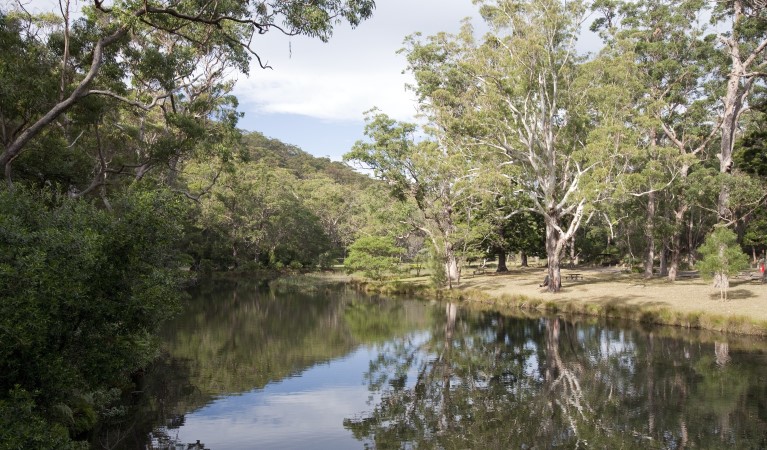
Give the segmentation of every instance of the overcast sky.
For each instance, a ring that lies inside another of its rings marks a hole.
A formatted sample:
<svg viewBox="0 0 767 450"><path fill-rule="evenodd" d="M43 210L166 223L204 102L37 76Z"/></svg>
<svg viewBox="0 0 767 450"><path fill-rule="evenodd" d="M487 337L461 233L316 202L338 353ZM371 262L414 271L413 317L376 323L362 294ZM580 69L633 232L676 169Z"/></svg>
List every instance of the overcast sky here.
<svg viewBox="0 0 767 450"><path fill-rule="evenodd" d="M412 93L405 91L405 84L411 77L401 74L406 65L404 56L396 53L407 35L418 32L428 35L442 31L457 32L464 17L477 15L477 8L468 0L378 0L373 17L353 30L346 26L338 26L329 43L300 37L289 38L278 34L261 36L260 55L274 70L260 70L255 63L249 76L239 75L235 91L245 116L239 124L242 129L257 131L295 145L317 156L328 156L337 161L349 150L355 141L363 138L364 111L375 107L400 120L412 120L415 113Z"/></svg>

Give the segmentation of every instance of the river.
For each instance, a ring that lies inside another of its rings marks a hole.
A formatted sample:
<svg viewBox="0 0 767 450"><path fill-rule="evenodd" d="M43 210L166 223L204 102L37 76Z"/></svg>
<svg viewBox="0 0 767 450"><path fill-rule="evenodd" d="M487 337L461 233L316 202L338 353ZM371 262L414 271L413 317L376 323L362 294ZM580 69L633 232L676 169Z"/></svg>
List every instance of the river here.
<svg viewBox="0 0 767 450"><path fill-rule="evenodd" d="M263 284L243 281L205 283L192 291L182 314L163 329L163 357L144 375L141 390L132 395L132 419L101 430L93 446L104 448L167 448L170 443L201 443L208 449L515 448L529 449L562 448L767 448L767 343L759 339L578 317L554 317L489 310L448 303L382 298L361 294L348 287L310 284L299 280Z"/></svg>

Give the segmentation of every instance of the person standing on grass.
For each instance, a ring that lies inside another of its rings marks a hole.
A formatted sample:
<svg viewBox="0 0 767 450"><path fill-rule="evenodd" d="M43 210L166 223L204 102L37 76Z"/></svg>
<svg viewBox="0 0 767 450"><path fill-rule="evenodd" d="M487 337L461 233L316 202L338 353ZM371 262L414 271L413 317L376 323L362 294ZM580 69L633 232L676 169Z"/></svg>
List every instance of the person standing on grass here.
<svg viewBox="0 0 767 450"><path fill-rule="evenodd" d="M761 273L761 282L764 283L765 283L766 279L765 264L765 259L762 259L759 265L759 269Z"/></svg>

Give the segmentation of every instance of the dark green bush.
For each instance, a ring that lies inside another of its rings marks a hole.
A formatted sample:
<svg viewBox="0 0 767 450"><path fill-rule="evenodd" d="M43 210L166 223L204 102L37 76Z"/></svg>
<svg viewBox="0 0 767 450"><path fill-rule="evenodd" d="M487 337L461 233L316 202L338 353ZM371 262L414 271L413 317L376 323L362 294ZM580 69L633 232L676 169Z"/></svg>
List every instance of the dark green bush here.
<svg viewBox="0 0 767 450"><path fill-rule="evenodd" d="M107 211L83 200L71 200L50 191L36 192L19 187L12 192L0 191L0 400L4 414L22 407L35 419L23 426L29 429L38 419L48 422L53 430L62 425L73 436L88 431L98 419L97 393L128 385L130 374L147 365L155 355L154 331L178 308L180 273L175 243L181 233L180 223L183 207L182 200L165 193L134 191L112 200L113 212Z"/></svg>

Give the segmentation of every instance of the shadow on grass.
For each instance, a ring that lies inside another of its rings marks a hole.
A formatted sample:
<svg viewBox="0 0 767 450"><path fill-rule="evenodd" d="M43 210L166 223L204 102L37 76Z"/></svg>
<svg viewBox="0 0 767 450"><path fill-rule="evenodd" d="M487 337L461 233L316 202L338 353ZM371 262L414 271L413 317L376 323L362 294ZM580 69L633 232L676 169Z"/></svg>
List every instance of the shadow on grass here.
<svg viewBox="0 0 767 450"><path fill-rule="evenodd" d="M726 301L735 300L740 300L752 298L757 297L753 293L748 290L744 289L736 289L734 290L730 289L727 294L727 297ZM718 292L709 295L710 300L720 300L720 295Z"/></svg>
<svg viewBox="0 0 767 450"><path fill-rule="evenodd" d="M613 296L607 296L595 297L588 301L602 306L608 310L613 309L617 309L634 314L655 314L655 310L660 309L667 308L671 305L667 302L659 301L642 301L641 303L630 304L630 301L641 298L641 296L633 295L622 295L621 297L617 298Z"/></svg>
<svg viewBox="0 0 767 450"><path fill-rule="evenodd" d="M514 268L508 272L474 275L462 278L460 286L464 288L476 289L482 291L488 291L506 287L512 282L519 287L528 287L541 288L540 294L548 293L546 289L542 284L546 276L546 271L539 268ZM567 273L563 271L561 284L563 294L572 289L576 290L580 287L584 287L607 284L618 282L622 273L605 273L595 272L588 269L579 271L583 277L577 280L567 279ZM632 281L621 277L622 282ZM636 287L643 287L637 283Z"/></svg>

